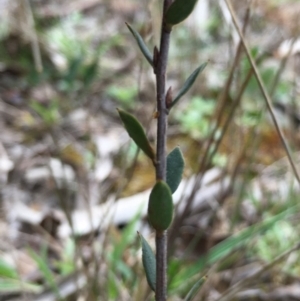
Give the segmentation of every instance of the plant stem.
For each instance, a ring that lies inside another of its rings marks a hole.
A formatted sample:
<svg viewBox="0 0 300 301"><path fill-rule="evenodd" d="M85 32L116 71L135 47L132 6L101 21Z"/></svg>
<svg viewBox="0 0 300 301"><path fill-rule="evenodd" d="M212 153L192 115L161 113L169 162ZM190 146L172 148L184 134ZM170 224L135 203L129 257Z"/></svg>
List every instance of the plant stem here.
<svg viewBox="0 0 300 301"><path fill-rule="evenodd" d="M156 235L156 287L155 300L158 301L165 301L167 296L167 278L166 274L167 268L167 231L159 232L157 230Z"/></svg>
<svg viewBox="0 0 300 301"><path fill-rule="evenodd" d="M166 72L168 59L170 36L170 30L167 29L164 22L164 16L167 9L172 2L172 0L164 0L160 48L157 63L154 69L156 76L157 102L157 141L156 164L156 180L166 180L166 148L167 126L167 118L168 112L165 99ZM156 292L155 297L156 301L166 301L167 289L167 278L166 274L167 266L167 231L160 232L156 230Z"/></svg>
<svg viewBox="0 0 300 301"><path fill-rule="evenodd" d="M168 57L169 46L170 36L170 32L166 31L163 24L162 28L160 48L156 70L156 77L157 99L157 110L158 114L157 129L157 153L156 176L157 180L165 180L166 166L166 160L165 151L166 141L167 119L168 114L166 106L165 97L165 89L166 73ZM167 2L170 2L170 0L165 0L165 8Z"/></svg>

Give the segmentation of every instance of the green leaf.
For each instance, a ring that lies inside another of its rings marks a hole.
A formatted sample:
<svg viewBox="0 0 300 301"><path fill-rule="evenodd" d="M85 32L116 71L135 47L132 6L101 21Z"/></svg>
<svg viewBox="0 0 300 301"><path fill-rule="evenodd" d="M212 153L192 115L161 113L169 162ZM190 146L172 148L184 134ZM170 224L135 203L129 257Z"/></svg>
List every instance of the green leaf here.
<svg viewBox="0 0 300 301"><path fill-rule="evenodd" d="M25 282L16 279L12 279L6 278L8 279L1 279L0 284L0 293L4 294L7 293L18 293L22 292L23 293L40 293L42 288L39 286L38 285Z"/></svg>
<svg viewBox="0 0 300 301"><path fill-rule="evenodd" d="M118 262L123 260L123 256L125 251L126 251L136 238L136 233L137 223L140 221L141 217L141 207L138 212L126 226L126 227L122 229L122 235L119 241L118 242L114 242L114 247L110 255L113 262L114 263Z"/></svg>
<svg viewBox="0 0 300 301"><path fill-rule="evenodd" d="M138 32L127 23L125 23L135 39L142 53L147 60L150 64L152 67L153 65L153 57L151 53L145 43L143 39Z"/></svg>
<svg viewBox="0 0 300 301"><path fill-rule="evenodd" d="M108 300L118 300L118 299L120 292L120 285L119 280L117 276L113 270L108 270L108 280L106 286L108 293Z"/></svg>
<svg viewBox="0 0 300 301"><path fill-rule="evenodd" d="M122 276L123 281L130 281L134 278L134 273L132 269L124 262L124 254L126 250L130 248L130 246L136 238L136 230L137 224L141 217L141 207L138 212L130 222L126 226L122 231L121 237L117 241L113 240L113 249L107 255L108 260L110 265L109 264L109 268L115 273Z"/></svg>
<svg viewBox="0 0 300 301"><path fill-rule="evenodd" d="M172 194L176 191L181 181L184 168L184 159L179 147L177 147L173 150L171 151L167 157L167 166L166 177L166 181L169 186L171 190Z"/></svg>
<svg viewBox="0 0 300 301"><path fill-rule="evenodd" d="M120 117L129 135L141 150L154 162L155 156L154 151L150 144L150 143L147 138L144 130L142 126L136 118L131 114L123 110L119 109L117 109Z"/></svg>
<svg viewBox="0 0 300 301"><path fill-rule="evenodd" d="M173 215L173 205L172 194L168 184L160 180L156 182L156 183L151 192L148 205L148 218L150 223L156 231L163 231L167 229L170 225L172 221Z"/></svg>
<svg viewBox="0 0 300 301"><path fill-rule="evenodd" d="M198 0L175 0L170 6L167 11L165 17L165 21L167 24L172 26L177 24L181 22L187 18L192 12Z"/></svg>
<svg viewBox="0 0 300 301"><path fill-rule="evenodd" d="M69 88L72 88L74 85L76 79L80 70L83 65L83 60L84 58L81 54L80 56L70 59L69 64L67 71L67 75L66 73L64 80L68 83Z"/></svg>
<svg viewBox="0 0 300 301"><path fill-rule="evenodd" d="M99 68L98 63L98 57L91 62L91 63L86 66L84 66L82 67L83 75L83 81L84 89L87 90L97 77L98 72Z"/></svg>
<svg viewBox="0 0 300 301"><path fill-rule="evenodd" d="M191 87L197 78L200 73L204 70L207 64L207 62L205 62L196 69L188 78L185 82L183 86L178 93L171 104L171 108L178 102L183 95L187 93L187 92Z"/></svg>
<svg viewBox="0 0 300 301"><path fill-rule="evenodd" d="M149 244L148 243L140 233L139 235L141 240L142 246L142 260L144 268L146 275L147 281L151 289L155 292L156 286L156 260L153 252Z"/></svg>
<svg viewBox="0 0 300 301"><path fill-rule="evenodd" d="M202 277L196 282L188 293L184 300L185 301L191 301L196 294L204 283L208 277L204 276Z"/></svg>
<svg viewBox="0 0 300 301"><path fill-rule="evenodd" d="M5 260L0 259L0 277L14 278L18 278L18 274L15 268L12 267L4 261Z"/></svg>
<svg viewBox="0 0 300 301"><path fill-rule="evenodd" d="M136 85L132 85L128 86L129 85L124 86L120 86L119 82L118 84L112 84L112 85L108 87L106 92L109 96L114 98L115 99L121 104L123 108L127 109L130 108L134 108L136 96L138 95L138 88Z"/></svg>
<svg viewBox="0 0 300 301"><path fill-rule="evenodd" d="M58 285L55 280L54 274L53 273L47 261L46 247L44 247L43 254L44 252L43 256L41 256L34 251L30 249L29 248L29 252L31 256L35 261L37 264L39 269L43 275L45 279L55 294L59 301L61 299L60 297Z"/></svg>

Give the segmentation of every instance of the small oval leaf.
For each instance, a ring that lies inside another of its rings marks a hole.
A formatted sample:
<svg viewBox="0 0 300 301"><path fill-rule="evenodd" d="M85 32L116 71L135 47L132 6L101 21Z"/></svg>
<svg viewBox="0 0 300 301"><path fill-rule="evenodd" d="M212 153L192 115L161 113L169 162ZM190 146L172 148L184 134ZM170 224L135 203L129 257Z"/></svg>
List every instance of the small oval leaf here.
<svg viewBox="0 0 300 301"><path fill-rule="evenodd" d="M153 252L149 244L148 243L140 233L138 233L140 237L142 245L142 260L144 268L146 275L147 281L151 289L155 292L156 286L156 260Z"/></svg>
<svg viewBox="0 0 300 301"><path fill-rule="evenodd" d="M169 186L171 190L172 194L176 191L181 181L184 168L184 159L181 151L179 147L176 147L175 149L171 151L167 157L167 166L166 177L166 181Z"/></svg>
<svg viewBox="0 0 300 301"><path fill-rule="evenodd" d="M194 297L206 280L207 278L207 276L204 276L200 278L193 286L188 293L184 300L185 301L192 301Z"/></svg>
<svg viewBox="0 0 300 301"><path fill-rule="evenodd" d="M181 22L187 18L192 12L198 0L175 0L170 6L167 11L165 16L165 20L166 24L173 26Z"/></svg>
<svg viewBox="0 0 300 301"><path fill-rule="evenodd" d="M144 130L142 126L136 118L131 114L123 110L119 109L117 109L120 117L129 135L141 150L153 161L154 161L155 157L154 151L150 144L150 143L147 138Z"/></svg>
<svg viewBox="0 0 300 301"><path fill-rule="evenodd" d="M180 99L183 95L187 93L187 92L191 87L197 78L200 73L204 70L207 65L207 62L206 62L201 65L188 77L183 86L180 90L177 95L172 102L170 107L173 107Z"/></svg>
<svg viewBox="0 0 300 301"><path fill-rule="evenodd" d="M173 205L172 194L170 189L168 185L163 181L157 181L150 194L148 206L148 218L150 223L156 231L163 231L167 229L170 225L172 221L173 215Z"/></svg>
<svg viewBox="0 0 300 301"><path fill-rule="evenodd" d="M150 51L146 45L143 39L138 32L127 23L125 23L135 39L142 53L147 60L150 64L152 67L153 65L153 60L152 55Z"/></svg>

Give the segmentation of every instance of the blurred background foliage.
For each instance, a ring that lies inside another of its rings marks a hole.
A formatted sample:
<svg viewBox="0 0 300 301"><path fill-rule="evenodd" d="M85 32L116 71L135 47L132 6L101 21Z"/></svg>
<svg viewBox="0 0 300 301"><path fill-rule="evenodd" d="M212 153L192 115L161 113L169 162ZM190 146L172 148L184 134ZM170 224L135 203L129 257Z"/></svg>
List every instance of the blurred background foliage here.
<svg viewBox="0 0 300 301"><path fill-rule="evenodd" d="M161 9L159 0L101 0L51 1L31 0L18 1L0 0L0 133L1 210L0 300L35 300L86 300L153 300L141 268L140 247L136 231L144 228L145 219L140 208L136 209L140 215L110 223L103 232L101 221L84 233L59 234L65 223L74 228L71 217L85 210L89 213L76 224L93 223L92 214L105 204L112 206L114 200L135 195L153 186L154 176L149 170L151 163L128 140L117 117L116 106L134 112L146 129L149 139L154 143L156 132L154 116L156 95L153 72L142 56L125 24L130 23L141 35L151 50L158 42ZM168 74L168 84L175 94L196 66L208 60L208 65L191 90L169 114L169 150L179 144L184 154L186 162L185 179L218 170L217 176L207 182L212 185L229 180L228 190L219 189L217 196L207 187L206 201L181 218L181 223L170 243L169 291L171 300L182 300L191 286L206 273L209 278L194 300L219 300L240 280L249 277L266 264L299 242L298 185L293 176L280 140L271 120L255 76L248 75L252 68L242 48L238 51L239 40L224 1L200 0L196 10L187 21L175 27L172 34ZM264 85L271 96L276 116L299 168L299 75L300 71L299 24L300 7L298 1L232 1L252 54L256 60ZM299 253L293 252L280 263L270 267L263 276L249 282L240 289L234 300L299 300ZM250 18L245 17L250 6ZM204 159L205 149L209 159ZM275 289L282 294L272 294ZM228 82L232 69L234 74ZM185 197L192 194L187 190Z"/></svg>

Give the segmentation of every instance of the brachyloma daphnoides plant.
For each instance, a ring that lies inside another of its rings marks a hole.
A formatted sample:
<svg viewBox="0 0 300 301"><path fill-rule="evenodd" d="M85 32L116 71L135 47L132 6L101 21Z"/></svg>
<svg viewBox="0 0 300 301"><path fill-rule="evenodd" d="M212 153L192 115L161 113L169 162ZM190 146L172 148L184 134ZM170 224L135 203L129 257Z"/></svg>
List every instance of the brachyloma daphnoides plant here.
<svg viewBox="0 0 300 301"><path fill-rule="evenodd" d="M156 77L156 88L157 110L155 116L157 123L156 152L149 141L141 124L133 115L123 110L118 109L119 115L129 135L140 149L148 156L153 163L156 174L156 182L150 194L148 205L148 221L154 229L156 233L156 253L155 255L144 237L140 235L142 246L142 259L144 268L149 286L155 293L155 301L167 301L167 231L172 222L173 216L173 202L172 195L176 190L180 184L184 168L184 160L180 148L176 147L166 156L167 124L167 119L169 112L180 99L191 87L200 73L204 70L206 63L201 64L187 79L174 98L172 96L172 89L171 87L166 90L166 73L170 40L170 36L174 26L180 23L190 15L198 0L162 0L163 9L160 42L159 48L155 47L152 54L141 36L136 30L126 23L127 26L136 41L139 48L144 56L151 66ZM186 300L191 300L195 289L199 287L199 282L195 285L186 297Z"/></svg>

